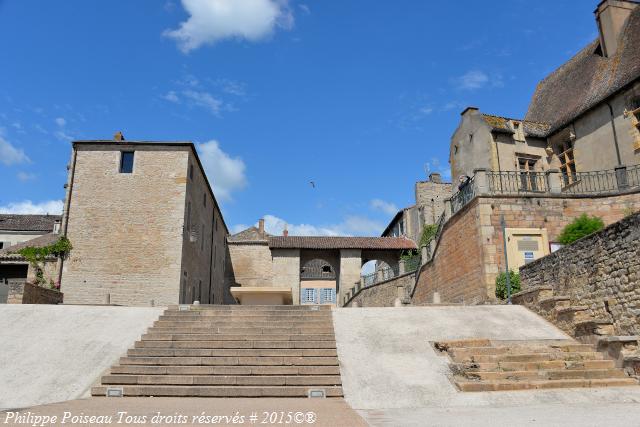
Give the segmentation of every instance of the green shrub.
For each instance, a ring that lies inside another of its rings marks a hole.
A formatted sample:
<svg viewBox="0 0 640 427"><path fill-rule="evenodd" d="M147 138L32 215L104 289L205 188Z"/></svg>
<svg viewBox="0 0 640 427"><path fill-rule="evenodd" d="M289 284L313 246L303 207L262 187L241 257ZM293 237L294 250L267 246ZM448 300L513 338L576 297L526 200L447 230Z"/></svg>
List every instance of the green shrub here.
<svg viewBox="0 0 640 427"><path fill-rule="evenodd" d="M496 288L495 293L496 297L503 300L507 298L506 272L501 272L496 279ZM511 295L521 290L520 275L516 271L510 270L509 274L511 289Z"/></svg>
<svg viewBox="0 0 640 427"><path fill-rule="evenodd" d="M436 224L433 224L429 225L425 225L425 226L422 233L419 244L420 247L427 245L431 239L435 237L437 230L437 226Z"/></svg>
<svg viewBox="0 0 640 427"><path fill-rule="evenodd" d="M583 237L598 231L604 228L604 224L601 218L594 216L590 217L585 214L583 214L565 227L559 236L558 240L561 244L568 245Z"/></svg>

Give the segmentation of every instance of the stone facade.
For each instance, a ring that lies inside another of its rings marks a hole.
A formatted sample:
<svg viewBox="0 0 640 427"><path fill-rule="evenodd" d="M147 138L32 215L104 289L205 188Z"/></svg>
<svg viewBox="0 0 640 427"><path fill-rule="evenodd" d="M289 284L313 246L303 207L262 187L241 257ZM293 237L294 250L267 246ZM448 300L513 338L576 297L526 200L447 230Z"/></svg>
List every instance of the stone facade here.
<svg viewBox="0 0 640 427"><path fill-rule="evenodd" d="M508 228L545 230L550 242L555 242L562 229L574 219L584 213L601 217L606 224L612 224L632 212L640 211L640 191L630 194L615 196L568 197L563 195L534 195L526 197L500 196L481 196L476 198L450 218L445 225L433 253L433 258L421 267L412 296L412 303L418 305L430 303L439 297L442 302L463 303L472 304L495 301L495 279L498 273L504 270L504 245L500 222L503 215Z"/></svg>
<svg viewBox="0 0 640 427"><path fill-rule="evenodd" d="M143 306L175 304L179 302L189 303L198 297L202 303L224 301L223 287L226 227L191 143L149 143L75 142L68 187L67 212L63 216L63 231L72 243L73 249L62 270L62 289L65 294L65 303L82 304L106 303ZM120 173L121 152L134 151L133 173Z"/></svg>
<svg viewBox="0 0 640 427"><path fill-rule="evenodd" d="M271 249L273 260L273 279L271 287L282 287L291 289L292 295L292 301L294 305L300 304L300 249Z"/></svg>
<svg viewBox="0 0 640 427"><path fill-rule="evenodd" d="M344 305L346 307L394 307L398 298L402 301L405 299L406 295L415 283L415 272L405 274L395 277L392 279L374 284L365 288L358 288L354 294Z"/></svg>
<svg viewBox="0 0 640 427"><path fill-rule="evenodd" d="M38 286L27 282L23 283L17 284L12 284L7 302L10 304L62 304L64 295L60 292L56 290Z"/></svg>
<svg viewBox="0 0 640 427"><path fill-rule="evenodd" d="M611 320L615 335L640 335L640 213L636 213L590 236L584 238L549 255L520 268L523 291L545 286L552 286L554 294L570 297L570 305L588 306L588 316L598 319Z"/></svg>

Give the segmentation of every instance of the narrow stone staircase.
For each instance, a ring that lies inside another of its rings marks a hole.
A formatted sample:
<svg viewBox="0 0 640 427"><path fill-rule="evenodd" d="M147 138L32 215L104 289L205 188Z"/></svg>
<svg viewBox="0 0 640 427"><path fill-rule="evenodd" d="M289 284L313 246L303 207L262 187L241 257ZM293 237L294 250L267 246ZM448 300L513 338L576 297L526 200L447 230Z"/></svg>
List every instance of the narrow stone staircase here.
<svg viewBox="0 0 640 427"><path fill-rule="evenodd" d="M447 353L451 360L451 368L455 385L462 391L494 391L580 387L637 386L638 380L627 375L624 370L616 367L614 361L605 359L603 354L596 351L593 345L576 343L570 341L553 344L537 343L519 344L498 344L486 339L437 342L433 344L437 350Z"/></svg>
<svg viewBox="0 0 640 427"><path fill-rule="evenodd" d="M196 306L169 307L135 345L101 380L101 385L91 388L94 396L117 395L134 396L250 397L303 397L323 391L327 397L343 397L331 311L325 306Z"/></svg>

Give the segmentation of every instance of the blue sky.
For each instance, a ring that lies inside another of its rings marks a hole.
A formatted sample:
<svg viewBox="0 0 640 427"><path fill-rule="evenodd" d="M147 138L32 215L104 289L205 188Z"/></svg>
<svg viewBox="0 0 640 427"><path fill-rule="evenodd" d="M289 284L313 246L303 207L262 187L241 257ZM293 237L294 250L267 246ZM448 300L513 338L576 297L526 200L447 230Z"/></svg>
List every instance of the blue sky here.
<svg viewBox="0 0 640 427"><path fill-rule="evenodd" d="M71 139L109 139L119 129L131 140L190 140L197 143L228 225L233 232L265 215L269 229L277 233L285 220L293 234L379 235L397 208L413 204L413 182L426 178L426 170L448 172L448 143L465 105L476 105L484 112L522 118L537 82L598 35L592 11L598 2L564 0L508 1L383 1L290 0L56 1L0 0L0 196L0 211L30 213L60 210Z"/></svg>

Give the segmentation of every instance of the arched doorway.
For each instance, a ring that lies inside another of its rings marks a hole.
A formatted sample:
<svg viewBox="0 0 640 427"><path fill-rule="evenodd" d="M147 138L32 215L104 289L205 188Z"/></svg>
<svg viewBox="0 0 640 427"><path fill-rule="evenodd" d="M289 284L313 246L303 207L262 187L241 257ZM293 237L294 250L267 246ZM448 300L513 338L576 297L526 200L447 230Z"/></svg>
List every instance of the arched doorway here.
<svg viewBox="0 0 640 427"><path fill-rule="evenodd" d="M397 264L392 263L390 264L389 260L381 259L363 259L360 275L361 275L361 282L364 287L370 286L376 283L390 279L398 275L398 271Z"/></svg>
<svg viewBox="0 0 640 427"><path fill-rule="evenodd" d="M321 304L332 305L336 305L337 279L338 275L335 266L326 260L321 258L314 258L307 261L301 266L300 273L300 304L307 305L317 305Z"/></svg>

